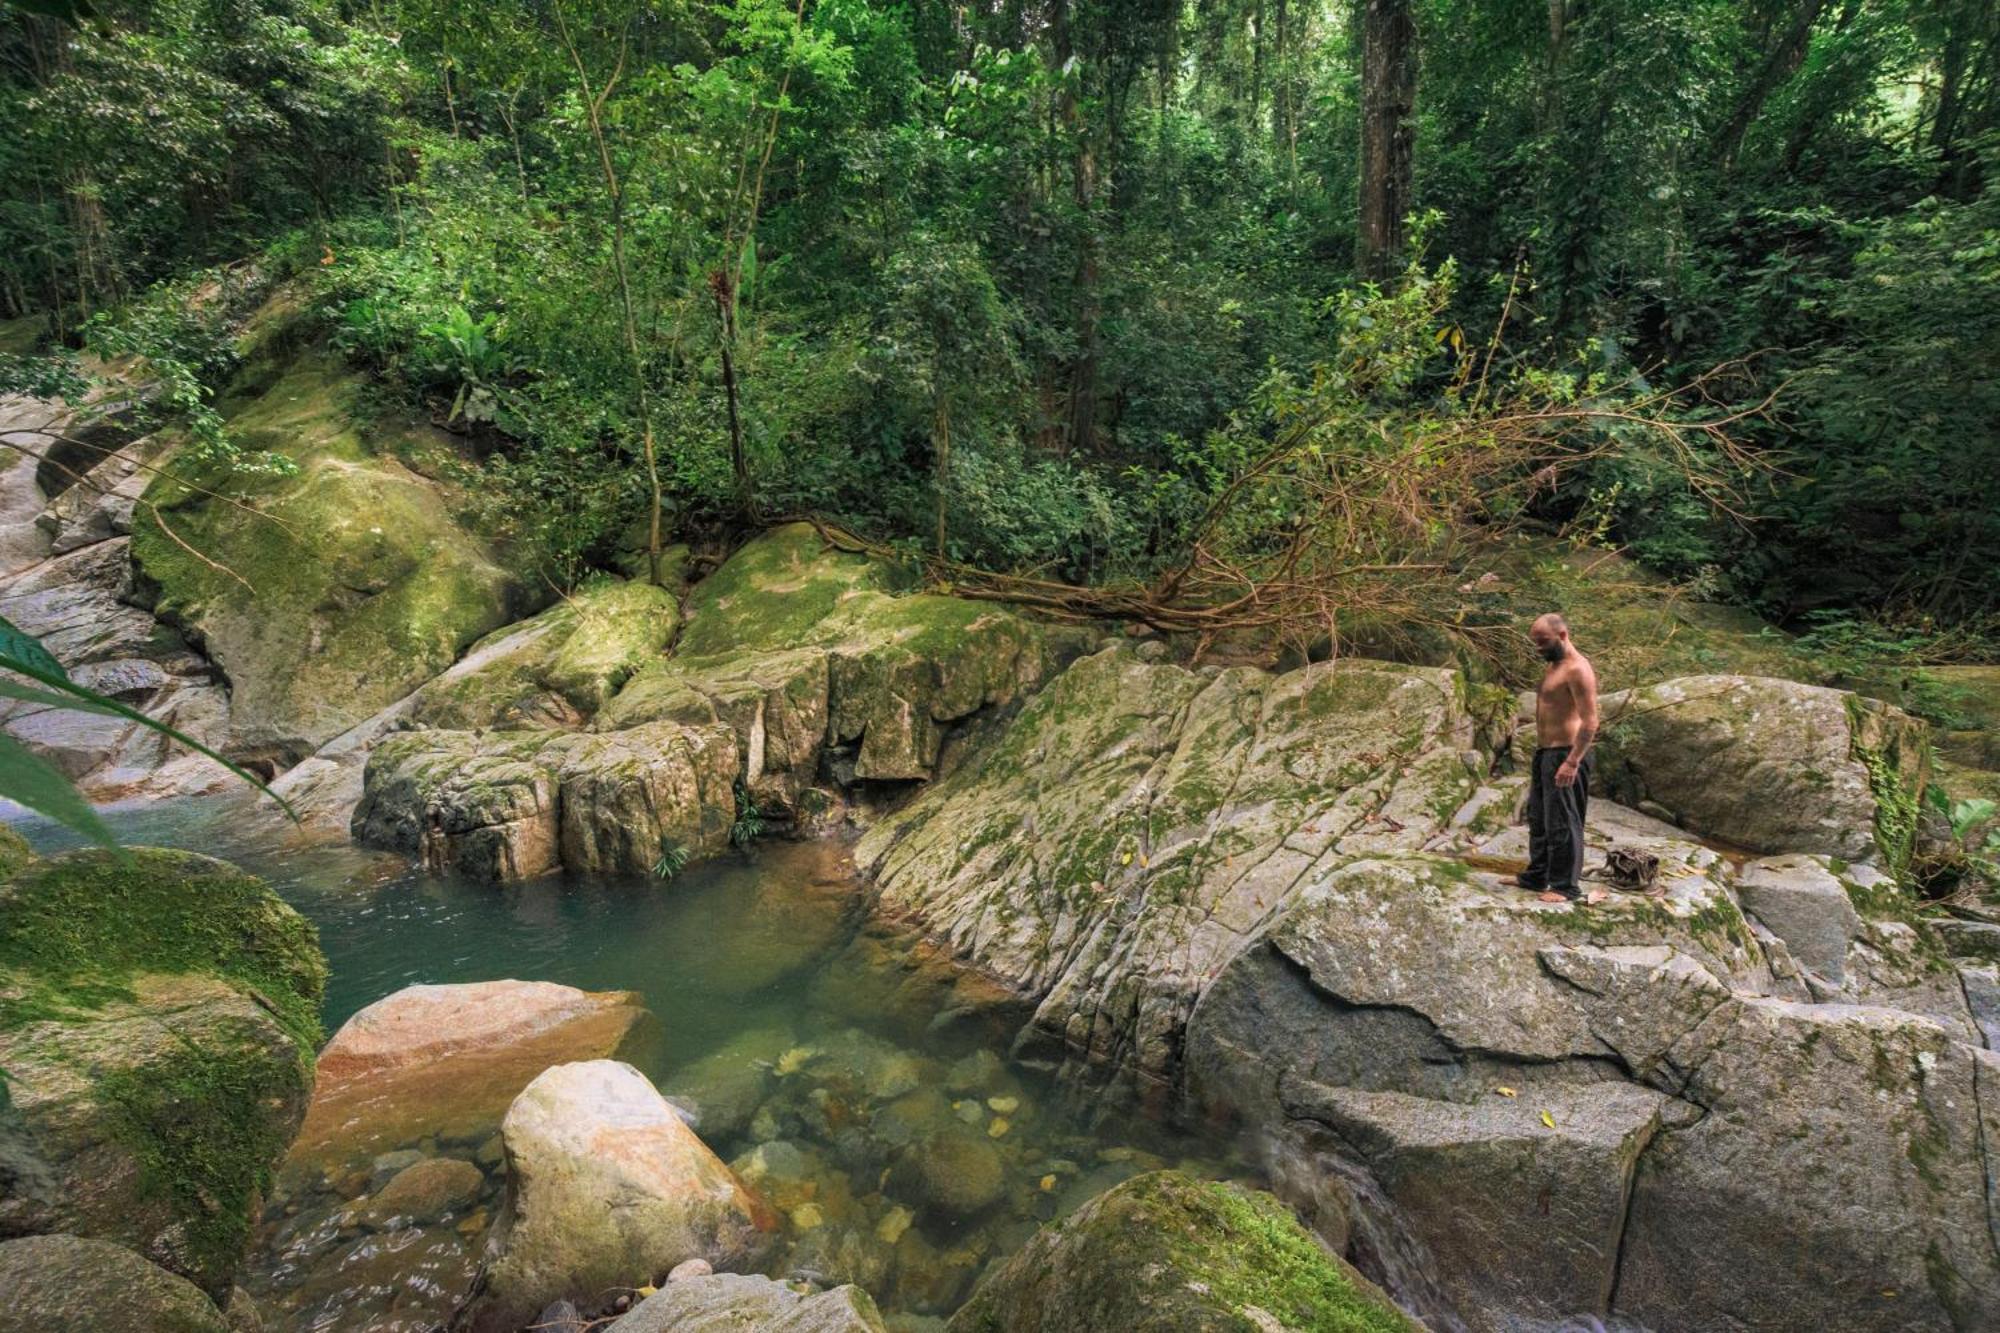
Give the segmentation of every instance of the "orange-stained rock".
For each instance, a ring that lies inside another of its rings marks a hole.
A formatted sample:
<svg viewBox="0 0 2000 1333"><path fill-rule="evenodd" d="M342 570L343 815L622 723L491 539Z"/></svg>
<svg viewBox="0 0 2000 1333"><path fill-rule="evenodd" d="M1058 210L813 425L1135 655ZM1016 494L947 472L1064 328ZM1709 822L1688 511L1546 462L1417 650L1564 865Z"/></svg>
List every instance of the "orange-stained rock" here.
<svg viewBox="0 0 2000 1333"><path fill-rule="evenodd" d="M397 992L360 1011L341 1027L320 1054L318 1082L303 1126L284 1171L335 1171L432 1136L443 1142L471 1142L491 1135L516 1095L545 1069L564 1062L602 1057L647 1060L659 1036L658 1024L634 992L589 992L553 983L506 980L456 985L416 985Z"/></svg>

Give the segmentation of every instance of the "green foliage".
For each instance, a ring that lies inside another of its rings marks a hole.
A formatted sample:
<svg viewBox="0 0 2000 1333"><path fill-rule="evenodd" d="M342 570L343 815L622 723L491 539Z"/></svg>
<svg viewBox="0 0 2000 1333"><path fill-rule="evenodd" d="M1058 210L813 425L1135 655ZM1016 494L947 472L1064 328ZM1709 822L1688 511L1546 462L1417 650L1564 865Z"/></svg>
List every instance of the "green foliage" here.
<svg viewBox="0 0 2000 1333"><path fill-rule="evenodd" d="M764 813L754 802L740 776L735 782L734 788L736 815L730 831L730 840L733 846L745 847L764 835L766 828Z"/></svg>
<svg viewBox="0 0 2000 1333"><path fill-rule="evenodd" d="M660 856L651 869L651 875L663 881L671 881L686 867L692 857L691 849L670 839L663 839Z"/></svg>

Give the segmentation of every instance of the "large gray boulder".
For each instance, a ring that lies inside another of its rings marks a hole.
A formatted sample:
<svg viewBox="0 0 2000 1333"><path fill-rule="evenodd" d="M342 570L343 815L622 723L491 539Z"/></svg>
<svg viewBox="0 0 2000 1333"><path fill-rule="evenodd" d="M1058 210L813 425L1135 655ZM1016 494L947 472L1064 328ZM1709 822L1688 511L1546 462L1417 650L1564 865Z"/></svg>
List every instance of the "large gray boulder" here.
<svg viewBox="0 0 2000 1333"><path fill-rule="evenodd" d="M1044 1228L1007 1262L991 1273L947 1325L948 1333L1237 1333L1244 1330L1309 1329L1325 1333L1414 1333L1419 1327L1345 1262L1325 1250L1276 1200L1266 1194L1170 1172L1155 1172L1133 1178L1092 1199L1068 1219Z"/></svg>
<svg viewBox="0 0 2000 1333"><path fill-rule="evenodd" d="M1039 1000L1031 1037L1056 1055L1166 1091L1179 1077L1179 1034L1202 986L1299 893L1347 859L1420 847L1441 833L1475 786L1474 719L1462 681L1450 671L1359 661L1309 667L1277 677L1247 668L1199 673L1109 649L1074 663L1027 705L1000 736L898 813L873 826L857 847L856 863L874 874L880 911L919 925L985 970Z"/></svg>
<svg viewBox="0 0 2000 1333"><path fill-rule="evenodd" d="M774 1241L778 1217L713 1154L636 1068L618 1061L596 1060L553 1067L536 1078L515 1100L502 1124L508 1171L507 1194L490 1237L477 1296L460 1323L478 1333L510 1333L547 1305L562 1298L593 1304L606 1289L651 1283L685 1260L700 1257L719 1269L752 1265Z"/></svg>
<svg viewBox="0 0 2000 1333"><path fill-rule="evenodd" d="M609 1325L609 1333L886 1333L886 1327L872 1299L860 1288L847 1284L807 1296L764 1276L718 1273L673 1280Z"/></svg>
<svg viewBox="0 0 2000 1333"><path fill-rule="evenodd" d="M0 1104L0 1235L66 1233L116 1241L223 1300L239 1264L261 1187L300 1125L311 1089L325 966L312 927L255 878L217 860L189 853L131 848L123 857L89 850L29 864L0 889L0 1069L6 1070L5 1102Z"/></svg>
<svg viewBox="0 0 2000 1333"><path fill-rule="evenodd" d="M1691 830L1760 853L1806 852L1877 863L1898 872L1910 857L1928 761L1927 727L1898 709L1851 693L1771 678L1717 675L1682 678L1608 696L1603 700L1598 780L1604 791L1631 805L1645 800L1668 811Z"/></svg>
<svg viewBox="0 0 2000 1333"><path fill-rule="evenodd" d="M198 1287L110 1241L63 1235L42 1235L0 1243L0 1333L231 1333L231 1327L217 1307Z"/></svg>

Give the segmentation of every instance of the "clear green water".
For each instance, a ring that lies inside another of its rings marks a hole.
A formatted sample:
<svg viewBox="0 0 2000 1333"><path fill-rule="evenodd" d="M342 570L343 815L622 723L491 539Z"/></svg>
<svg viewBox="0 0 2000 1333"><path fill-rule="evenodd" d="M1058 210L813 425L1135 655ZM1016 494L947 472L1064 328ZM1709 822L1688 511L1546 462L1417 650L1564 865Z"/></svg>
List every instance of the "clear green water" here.
<svg viewBox="0 0 2000 1333"><path fill-rule="evenodd" d="M694 1115L697 1131L786 1215L784 1236L766 1272L867 1286L900 1330L937 1329L985 1269L1016 1249L1036 1227L1136 1171L1169 1164L1211 1175L1246 1174L1208 1148L1134 1116L1100 1116L1003 1057L1027 1013L991 987L870 926L839 847L774 842L688 871L674 881L549 881L499 887L422 874L400 859L343 845L289 846L282 828L233 801L168 803L114 812L113 823L125 841L206 851L258 873L317 926L332 973L324 1012L329 1032L362 1006L409 984L520 978L640 992L666 1033L660 1055L645 1072ZM503 1180L491 1137L484 1143L413 1143L365 1177L296 1179L281 1173L243 1279L273 1330L421 1330L442 1319L472 1278ZM367 1221L367 1199L415 1154L457 1157L482 1167L478 1196L425 1223ZM20 825L41 851L75 844L60 828Z"/></svg>

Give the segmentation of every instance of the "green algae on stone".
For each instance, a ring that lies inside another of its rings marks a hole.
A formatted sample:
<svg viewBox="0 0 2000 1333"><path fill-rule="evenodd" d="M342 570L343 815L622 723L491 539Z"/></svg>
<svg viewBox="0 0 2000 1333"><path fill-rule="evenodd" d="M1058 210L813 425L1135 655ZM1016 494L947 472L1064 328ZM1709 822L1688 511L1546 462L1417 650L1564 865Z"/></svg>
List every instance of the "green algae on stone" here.
<svg viewBox="0 0 2000 1333"><path fill-rule="evenodd" d="M471 642L508 621L525 595L518 579L499 564L491 547L455 520L442 487L394 459L394 439L357 421L351 402L356 382L328 356L299 358L265 393L236 405L228 425L245 450L281 453L298 465L294 475L224 475L218 468L188 464L186 478L155 477L134 516L132 552L138 586L152 596L156 613L185 630L227 675L231 684L232 744L295 759L395 701L450 664ZM205 492L225 490L240 503L231 504Z"/></svg>
<svg viewBox="0 0 2000 1333"><path fill-rule="evenodd" d="M34 854L26 839L10 825L0 824L0 881L10 878L34 859Z"/></svg>
<svg viewBox="0 0 2000 1333"><path fill-rule="evenodd" d="M579 718L593 715L644 667L659 661L679 625L678 598L672 590L647 583L597 577L533 619L495 631L472 647L462 665L424 686L415 698L413 716L424 724L441 727L476 728L518 724L572 709Z"/></svg>
<svg viewBox="0 0 2000 1333"><path fill-rule="evenodd" d="M1071 1218L1044 1228L1016 1255L989 1276L948 1324L948 1333L1032 1333L1053 1328L1073 1333L1256 1333L1274 1327L1325 1333L1415 1333L1419 1328L1377 1288L1317 1241L1275 1198L1262 1193L1164 1170L1137 1176L1088 1202Z"/></svg>
<svg viewBox="0 0 2000 1333"><path fill-rule="evenodd" d="M314 927L271 892L262 880L217 859L182 851L133 847L122 854L92 848L33 863L0 889L0 1032L72 1008L87 1009L120 992L133 975L184 974L215 976L257 999L309 1053L322 1036L318 1011L327 978Z"/></svg>
<svg viewBox="0 0 2000 1333"><path fill-rule="evenodd" d="M257 879L214 859L191 853L135 848L124 855L89 849L34 863L0 888L0 1068L7 1070L6 1115L0 1118L0 1158L16 1164L17 1185L0 1204L0 1228L26 1232L69 1231L118 1238L217 1297L226 1293L241 1254L255 1200L300 1123L310 1093L326 967L312 927Z"/></svg>

